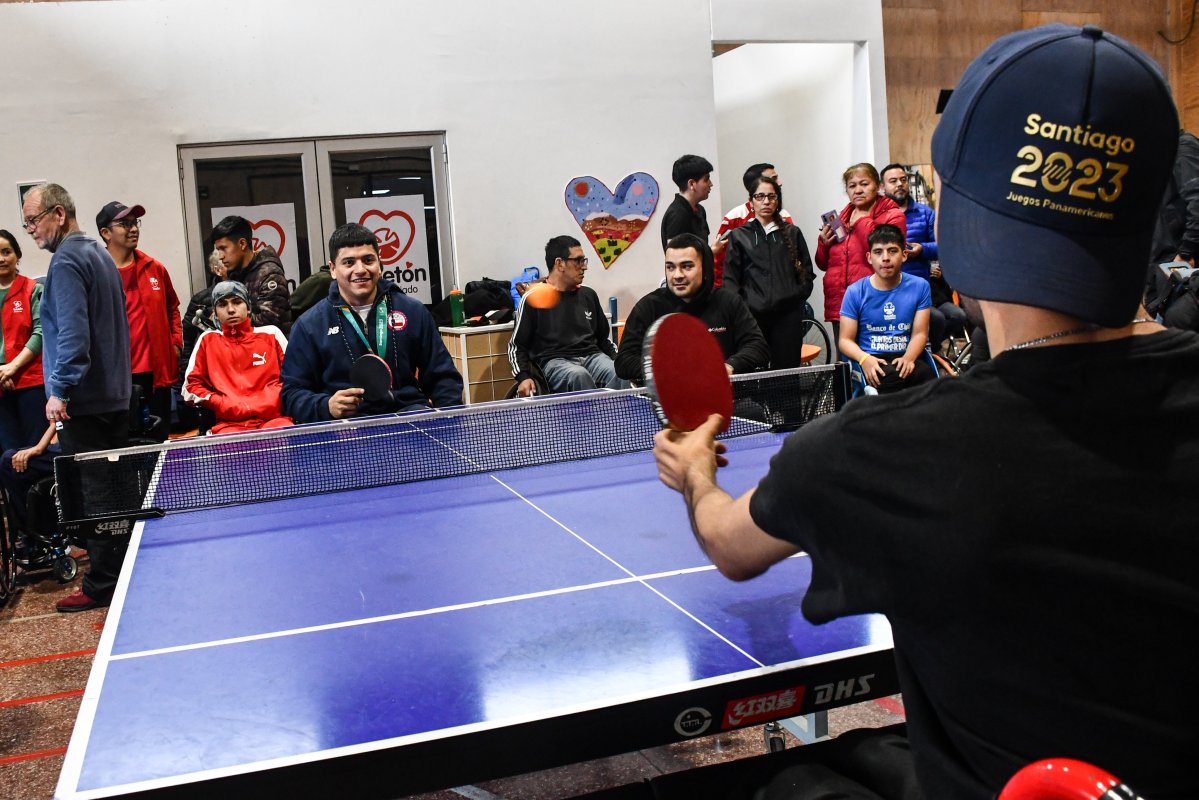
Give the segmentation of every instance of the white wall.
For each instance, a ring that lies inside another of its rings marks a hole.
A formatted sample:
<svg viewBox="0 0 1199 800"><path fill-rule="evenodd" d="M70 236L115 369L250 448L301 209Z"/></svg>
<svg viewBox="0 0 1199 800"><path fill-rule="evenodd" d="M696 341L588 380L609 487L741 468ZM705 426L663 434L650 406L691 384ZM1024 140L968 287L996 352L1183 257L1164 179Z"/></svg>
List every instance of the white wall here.
<svg viewBox="0 0 1199 800"><path fill-rule="evenodd" d="M713 42L751 42L854 43L853 88L846 100L852 124L850 140L852 162L887 162L889 150L883 44L882 0L711 0Z"/></svg>
<svg viewBox="0 0 1199 800"><path fill-rule="evenodd" d="M719 162L719 180L728 210L746 199L742 178L745 167L758 162L774 163L782 180L785 205L804 235L814 258L821 213L846 205L840 174L852 162L852 116L848 99L852 96L854 44L747 44L717 57L713 63ZM818 279L810 301L820 319L823 300L822 283Z"/></svg>
<svg viewBox="0 0 1199 800"><path fill-rule="evenodd" d="M527 0L515 4L443 0L433 3L363 0L272 2L268 0L112 0L108 2L0 3L0 29L5 32L4 148L0 149L0 225L16 233L25 249L24 272L43 274L48 261L18 229L17 182L52 179L73 192L84 229L93 229L95 211L111 198L148 207L142 247L168 265L182 295L188 285L177 155L178 144L445 130L450 154L450 194L459 280L510 276L525 264L540 263L546 238L578 231L561 198L569 178L589 173L614 186L625 174L642 169L656 176L669 203L671 163L684 151L716 156L711 47L714 29L733 36L772 30L793 41L812 24L833 41L858 41L862 23L842 9L878 18L878 56L881 52L881 0L848 0L833 20L819 20L833 0L610 0L604 4ZM623 310L661 280L658 226L662 206L639 241L608 271L593 266L587 280L602 296L619 295ZM709 216L724 205L714 192Z"/></svg>

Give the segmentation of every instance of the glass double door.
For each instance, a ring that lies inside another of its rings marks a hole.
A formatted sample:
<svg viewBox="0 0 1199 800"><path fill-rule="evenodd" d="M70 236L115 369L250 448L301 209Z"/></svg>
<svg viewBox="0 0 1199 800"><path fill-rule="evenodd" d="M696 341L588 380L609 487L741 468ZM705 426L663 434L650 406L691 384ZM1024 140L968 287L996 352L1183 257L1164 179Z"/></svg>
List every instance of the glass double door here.
<svg viewBox="0 0 1199 800"><path fill-rule="evenodd" d="M239 215L251 222L255 248L273 247L282 262L291 290L328 261L327 242L332 231L348 221L367 225L379 239L383 274L426 305L440 300L453 282L447 193L445 141L442 134L263 142L228 145L181 146L179 151L187 227L190 277L194 292L210 282L208 255L213 250L209 235L214 225L226 216Z"/></svg>

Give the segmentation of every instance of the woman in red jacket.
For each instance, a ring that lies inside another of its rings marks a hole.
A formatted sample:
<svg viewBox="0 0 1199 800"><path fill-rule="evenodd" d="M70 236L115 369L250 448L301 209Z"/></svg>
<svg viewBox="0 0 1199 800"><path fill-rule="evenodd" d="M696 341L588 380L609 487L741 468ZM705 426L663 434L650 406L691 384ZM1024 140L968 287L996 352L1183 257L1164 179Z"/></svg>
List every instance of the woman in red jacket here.
<svg viewBox="0 0 1199 800"><path fill-rule="evenodd" d="M0 352L0 452L15 448L26 448L36 443L46 428L41 345L42 339L40 317L41 285L17 272L22 252L15 237L6 230L0 230Z"/></svg>
<svg viewBox="0 0 1199 800"><path fill-rule="evenodd" d="M832 323L835 342L839 335L840 310L845 291L854 282L873 273L867 259L868 251L867 236L880 224L894 225L906 234L906 222L903 211L896 203L880 193L880 179L877 171L870 163L860 163L852 166L843 173L843 181L850 203L838 214L842 230L836 231L827 223L819 231L819 242L815 259L818 267L825 272L823 280L824 298L824 318Z"/></svg>

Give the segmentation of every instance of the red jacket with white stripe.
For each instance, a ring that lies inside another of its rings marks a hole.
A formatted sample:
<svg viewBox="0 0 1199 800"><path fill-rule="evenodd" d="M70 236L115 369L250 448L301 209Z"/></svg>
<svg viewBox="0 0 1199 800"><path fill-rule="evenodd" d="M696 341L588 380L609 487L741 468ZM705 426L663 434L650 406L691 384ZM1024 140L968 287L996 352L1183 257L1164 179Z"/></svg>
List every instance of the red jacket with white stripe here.
<svg viewBox="0 0 1199 800"><path fill-rule="evenodd" d="M222 327L221 331L207 331L200 336L193 351L186 374L183 391L183 399L212 409L219 422L243 421L249 419L269 420L283 416L281 401L281 366L286 348L286 340L279 328L269 325L255 329L249 318L235 325Z"/></svg>

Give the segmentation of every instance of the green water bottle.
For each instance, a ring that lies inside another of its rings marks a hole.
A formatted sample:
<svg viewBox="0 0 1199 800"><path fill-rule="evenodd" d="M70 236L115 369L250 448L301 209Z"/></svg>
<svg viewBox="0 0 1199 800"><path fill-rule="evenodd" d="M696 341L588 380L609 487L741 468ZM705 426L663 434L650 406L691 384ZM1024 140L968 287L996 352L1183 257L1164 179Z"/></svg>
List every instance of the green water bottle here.
<svg viewBox="0 0 1199 800"><path fill-rule="evenodd" d="M451 313L452 327L462 327L465 319L464 314L464 297L460 289L456 286L454 286L449 296Z"/></svg>

